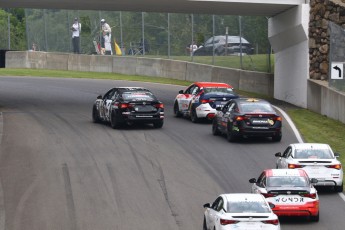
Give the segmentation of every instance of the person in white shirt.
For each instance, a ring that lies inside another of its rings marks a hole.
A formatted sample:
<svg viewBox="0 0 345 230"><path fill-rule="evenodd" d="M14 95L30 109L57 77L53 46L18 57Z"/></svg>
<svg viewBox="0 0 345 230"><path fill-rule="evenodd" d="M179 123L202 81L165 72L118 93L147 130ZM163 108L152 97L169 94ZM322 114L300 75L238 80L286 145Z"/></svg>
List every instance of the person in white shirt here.
<svg viewBox="0 0 345 230"><path fill-rule="evenodd" d="M192 44L191 43L189 47L187 47L187 48L190 53L190 56L192 56L194 52L194 51L198 49L198 46L197 46L195 41L193 41Z"/></svg>
<svg viewBox="0 0 345 230"><path fill-rule="evenodd" d="M105 53L102 54L111 55L113 54L111 44L111 28L108 23L106 23L105 19L101 19L101 26L103 38L103 42L101 42L101 48L104 49Z"/></svg>
<svg viewBox="0 0 345 230"><path fill-rule="evenodd" d="M80 24L77 17L76 19L75 17L74 22L71 27L72 34L72 38L73 52L77 54L81 53L80 52L80 38L81 26L81 22Z"/></svg>

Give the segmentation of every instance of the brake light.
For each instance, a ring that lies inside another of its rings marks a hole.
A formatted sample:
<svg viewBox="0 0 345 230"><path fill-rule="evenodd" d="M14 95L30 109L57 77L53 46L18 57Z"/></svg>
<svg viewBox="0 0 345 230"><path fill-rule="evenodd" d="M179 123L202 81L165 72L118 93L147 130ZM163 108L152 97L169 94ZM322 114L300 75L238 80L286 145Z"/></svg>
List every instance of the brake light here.
<svg viewBox="0 0 345 230"><path fill-rule="evenodd" d="M294 164L288 164L288 168L291 169L300 168L304 167L302 165Z"/></svg>
<svg viewBox="0 0 345 230"><path fill-rule="evenodd" d="M340 170L342 168L341 164L337 164L333 165L327 165L324 167L336 169Z"/></svg>
<svg viewBox="0 0 345 230"><path fill-rule="evenodd" d="M269 220L263 221L261 222L267 224L278 225L279 224L279 220L277 219L273 219L275 220Z"/></svg>
<svg viewBox="0 0 345 230"><path fill-rule="evenodd" d="M122 103L120 104L119 105L120 110L121 109L130 108L133 106L128 103Z"/></svg>
<svg viewBox="0 0 345 230"><path fill-rule="evenodd" d="M211 102L210 100L206 99L202 99L201 98L200 103L205 104Z"/></svg>
<svg viewBox="0 0 345 230"><path fill-rule="evenodd" d="M220 224L222 225L235 224L239 222L239 221L232 220L220 219Z"/></svg>
<svg viewBox="0 0 345 230"><path fill-rule="evenodd" d="M162 103L157 104L153 105L157 108L164 108L164 104Z"/></svg>
<svg viewBox="0 0 345 230"><path fill-rule="evenodd" d="M303 197L312 198L312 199L316 199L316 193L307 193L305 194L299 194Z"/></svg>
<svg viewBox="0 0 345 230"><path fill-rule="evenodd" d="M267 193L262 193L262 194L265 198L274 197L278 195L279 194Z"/></svg>
<svg viewBox="0 0 345 230"><path fill-rule="evenodd" d="M282 117L278 116L276 116L274 120L278 121L282 121Z"/></svg>
<svg viewBox="0 0 345 230"><path fill-rule="evenodd" d="M237 121L242 121L246 118L243 116L238 116L234 119Z"/></svg>

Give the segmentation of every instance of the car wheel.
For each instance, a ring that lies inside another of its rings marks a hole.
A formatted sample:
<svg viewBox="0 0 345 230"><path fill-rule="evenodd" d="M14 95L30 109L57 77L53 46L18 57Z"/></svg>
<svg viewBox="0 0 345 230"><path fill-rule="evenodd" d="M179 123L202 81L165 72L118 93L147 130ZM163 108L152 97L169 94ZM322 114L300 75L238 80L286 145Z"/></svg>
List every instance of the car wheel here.
<svg viewBox="0 0 345 230"><path fill-rule="evenodd" d="M318 222L319 220L319 213L315 216L310 216L310 220L314 222Z"/></svg>
<svg viewBox="0 0 345 230"><path fill-rule="evenodd" d="M203 230L207 230L207 226L205 217L204 216L203 225Z"/></svg>
<svg viewBox="0 0 345 230"><path fill-rule="evenodd" d="M216 120L214 117L212 124L212 133L215 137L216 136L220 134L219 128L218 130L218 125Z"/></svg>
<svg viewBox="0 0 345 230"><path fill-rule="evenodd" d="M336 192L343 192L343 184L339 185L341 186L335 186L334 188Z"/></svg>
<svg viewBox="0 0 345 230"><path fill-rule="evenodd" d="M174 116L177 117L181 117L182 115L182 114L179 110L178 102L175 102L174 107Z"/></svg>
<svg viewBox="0 0 345 230"><path fill-rule="evenodd" d="M280 135L272 136L272 141L276 142L280 142L282 138L282 137L281 133Z"/></svg>
<svg viewBox="0 0 345 230"><path fill-rule="evenodd" d="M163 120L159 120L161 121L157 121L153 123L154 128L162 128L164 123Z"/></svg>
<svg viewBox="0 0 345 230"><path fill-rule="evenodd" d="M93 106L92 115L92 119L94 123L99 123L100 121L100 119L99 114L95 105Z"/></svg>
<svg viewBox="0 0 345 230"><path fill-rule="evenodd" d="M232 132L232 126L229 127L228 125L227 134L226 132L228 142L232 142L235 141L235 137Z"/></svg>
<svg viewBox="0 0 345 230"><path fill-rule="evenodd" d="M197 123L199 120L196 113L195 109L192 109L191 112L190 118L193 123Z"/></svg>
<svg viewBox="0 0 345 230"><path fill-rule="evenodd" d="M115 114L114 116L112 112L110 120L110 124L113 129L115 129L119 127L119 123L120 122L116 121Z"/></svg>

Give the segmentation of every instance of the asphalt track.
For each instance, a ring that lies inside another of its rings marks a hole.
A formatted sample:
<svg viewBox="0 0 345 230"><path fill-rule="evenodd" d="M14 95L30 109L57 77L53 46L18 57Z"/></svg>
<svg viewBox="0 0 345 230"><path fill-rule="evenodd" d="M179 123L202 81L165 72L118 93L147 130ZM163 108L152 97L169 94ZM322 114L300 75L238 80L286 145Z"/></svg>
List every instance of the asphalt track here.
<svg viewBox="0 0 345 230"><path fill-rule="evenodd" d="M173 117L172 112L173 101L178 91L185 87L177 86L123 81L21 77L0 77L0 203L0 230L136 230L193 230L202 229L203 211L203 203L211 202L221 193L250 192L249 178L256 177L263 169L275 167L274 153L281 151L289 144L298 141L288 123L284 121L283 140L278 144L266 139L257 139L245 140L238 143L228 143L225 137L212 136L210 123L193 124L187 119ZM165 103L166 113L165 123L162 129L153 129L149 124L125 129L115 130L106 125L91 123L91 109L95 98L113 86L143 86L149 88ZM345 203L337 193L320 190L320 222L313 223L301 218L281 218L282 229L343 230L345 225Z"/></svg>

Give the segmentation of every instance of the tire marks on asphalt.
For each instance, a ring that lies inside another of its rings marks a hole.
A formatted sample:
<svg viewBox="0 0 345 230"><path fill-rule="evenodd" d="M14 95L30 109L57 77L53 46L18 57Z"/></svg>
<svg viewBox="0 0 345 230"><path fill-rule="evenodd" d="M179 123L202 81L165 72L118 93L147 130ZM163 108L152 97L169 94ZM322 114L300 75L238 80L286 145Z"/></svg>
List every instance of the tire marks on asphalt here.
<svg viewBox="0 0 345 230"><path fill-rule="evenodd" d="M70 178L68 166L65 162L62 167L63 175L64 180L66 197L67 207L68 216L69 222L69 226L70 226L69 230L78 230L76 219L76 212L75 205L73 197L72 187Z"/></svg>

